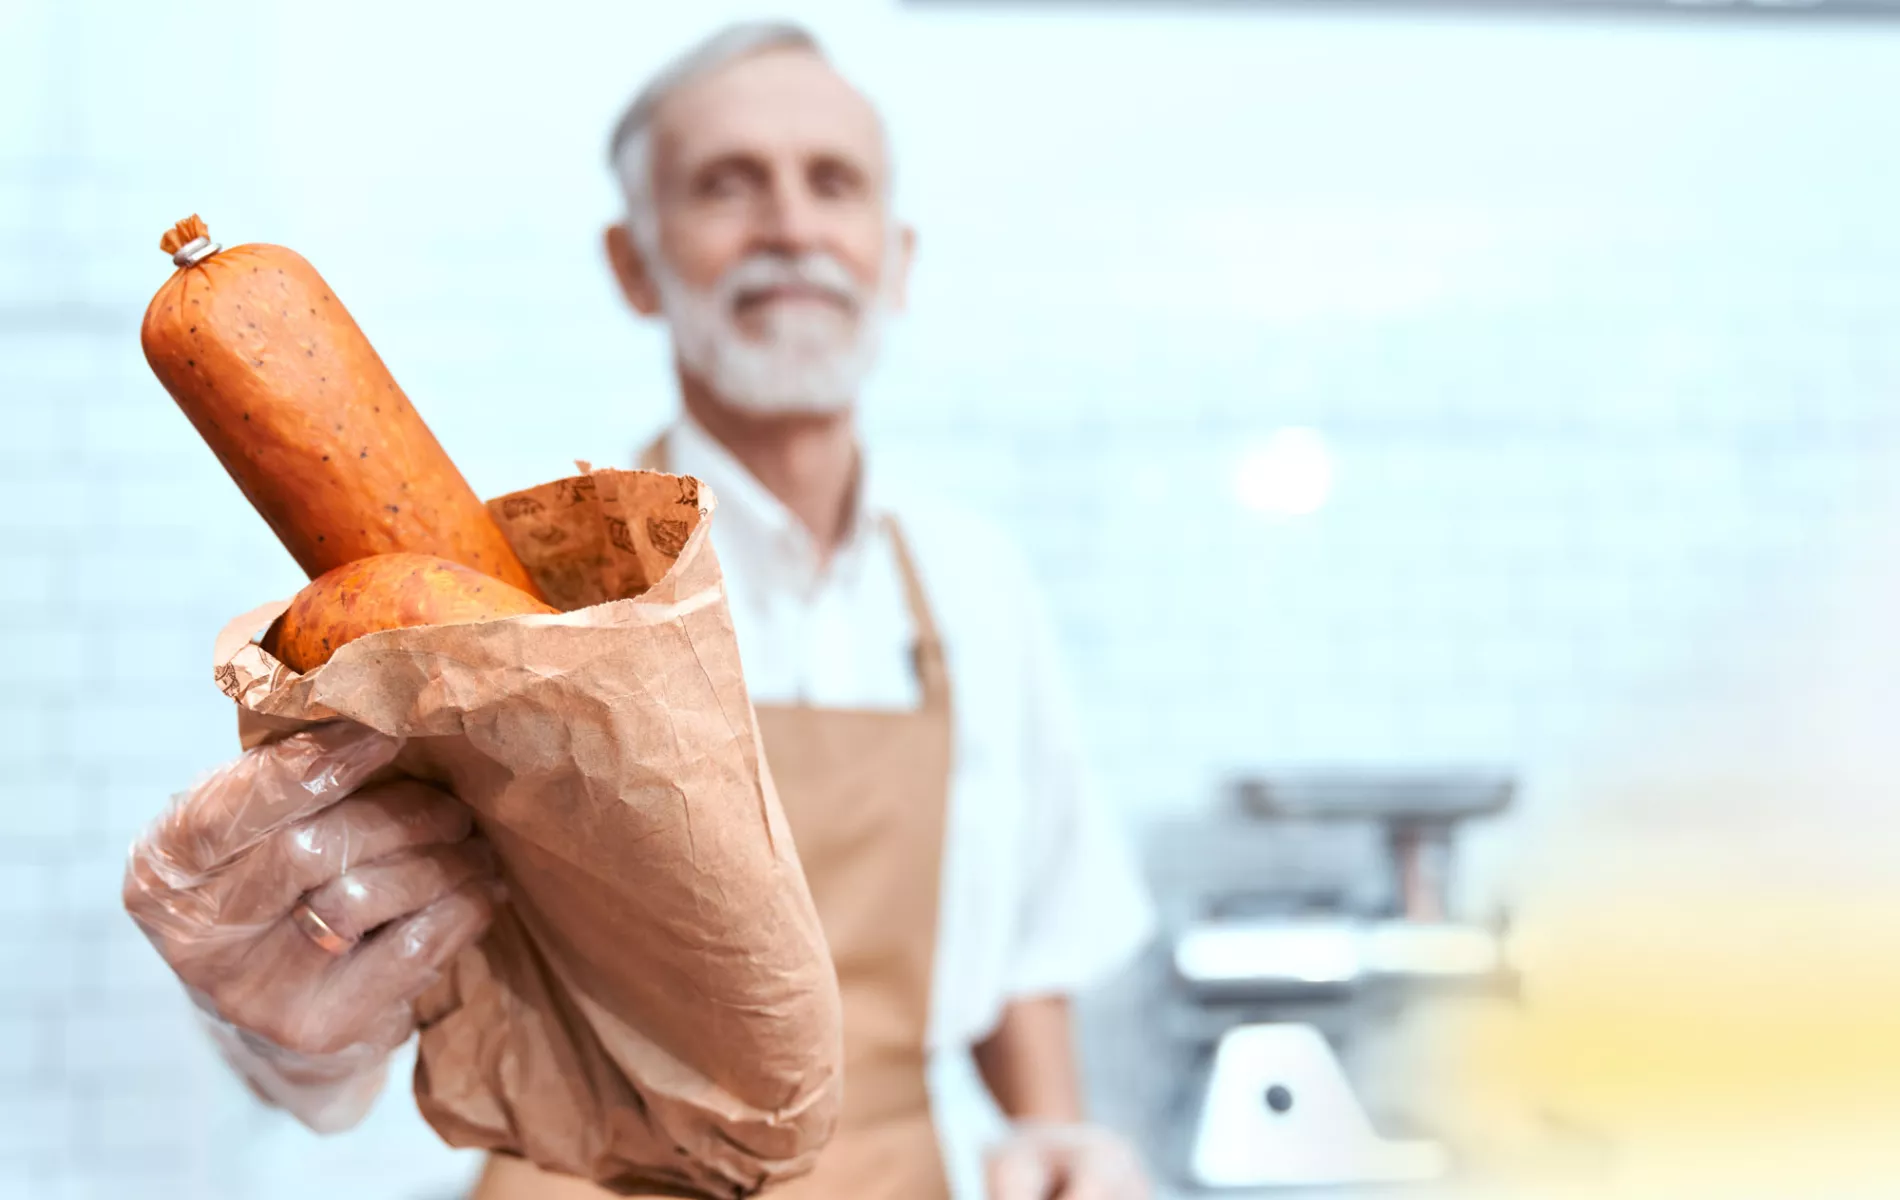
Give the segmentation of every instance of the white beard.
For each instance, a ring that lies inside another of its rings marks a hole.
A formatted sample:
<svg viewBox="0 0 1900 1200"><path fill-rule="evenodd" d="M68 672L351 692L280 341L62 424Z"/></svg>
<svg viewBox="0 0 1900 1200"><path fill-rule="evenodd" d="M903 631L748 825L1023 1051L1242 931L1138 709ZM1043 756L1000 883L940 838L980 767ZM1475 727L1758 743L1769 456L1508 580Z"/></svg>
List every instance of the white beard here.
<svg viewBox="0 0 1900 1200"><path fill-rule="evenodd" d="M796 259L758 253L738 263L708 289L698 291L684 284L658 254L647 255L680 365L728 404L757 413L837 413L852 407L878 356L887 309L888 287L865 288L831 254L813 253ZM793 284L817 287L835 294L849 311L807 304L771 306L762 336L747 335L734 320L735 303L742 293L770 286ZM894 268L894 255L887 255L887 278Z"/></svg>

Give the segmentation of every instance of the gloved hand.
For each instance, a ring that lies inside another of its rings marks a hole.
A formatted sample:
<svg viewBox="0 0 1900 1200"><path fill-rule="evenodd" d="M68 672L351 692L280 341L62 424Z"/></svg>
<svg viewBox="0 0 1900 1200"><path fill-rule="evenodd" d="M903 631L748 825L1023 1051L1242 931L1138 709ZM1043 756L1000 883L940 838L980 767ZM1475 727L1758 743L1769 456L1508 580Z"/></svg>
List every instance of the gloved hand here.
<svg viewBox="0 0 1900 1200"><path fill-rule="evenodd" d="M388 1057L414 1030L411 1002L435 981L441 967L487 930L500 889L490 853L471 833L470 813L451 796L389 771L401 742L352 723L336 721L247 752L182 795L133 847L124 882L125 907L189 990L224 1055L258 1093L320 1133L345 1129L362 1119L381 1087Z"/></svg>
<svg viewBox="0 0 1900 1200"><path fill-rule="evenodd" d="M1080 1124L1025 1122L1016 1124L1010 1136L989 1151L987 1169L989 1200L1150 1200L1151 1187L1137 1151L1125 1140L1105 1128Z"/></svg>

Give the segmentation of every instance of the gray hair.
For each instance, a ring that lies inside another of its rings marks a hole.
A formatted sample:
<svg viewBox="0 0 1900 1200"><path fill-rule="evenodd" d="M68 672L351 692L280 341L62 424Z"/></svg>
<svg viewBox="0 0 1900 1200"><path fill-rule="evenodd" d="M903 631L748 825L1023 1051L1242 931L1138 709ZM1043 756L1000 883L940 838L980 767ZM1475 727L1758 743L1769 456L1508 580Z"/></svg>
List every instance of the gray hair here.
<svg viewBox="0 0 1900 1200"><path fill-rule="evenodd" d="M639 92L615 126L609 142L609 164L619 177L628 205L630 231L648 252L655 242L651 152L651 123L660 105L683 86L742 60L774 50L803 50L824 58L824 51L814 35L798 24L779 21L740 22L719 30L666 65Z"/></svg>
<svg viewBox="0 0 1900 1200"><path fill-rule="evenodd" d="M627 204L629 229L642 252L651 255L658 246L652 172L651 122L660 106L680 88L732 64L774 50L800 50L829 61L816 36L799 24L782 21L753 21L732 24L712 34L667 64L641 89L616 124L609 140L608 163L619 179ZM885 134L886 190L890 188L890 148Z"/></svg>

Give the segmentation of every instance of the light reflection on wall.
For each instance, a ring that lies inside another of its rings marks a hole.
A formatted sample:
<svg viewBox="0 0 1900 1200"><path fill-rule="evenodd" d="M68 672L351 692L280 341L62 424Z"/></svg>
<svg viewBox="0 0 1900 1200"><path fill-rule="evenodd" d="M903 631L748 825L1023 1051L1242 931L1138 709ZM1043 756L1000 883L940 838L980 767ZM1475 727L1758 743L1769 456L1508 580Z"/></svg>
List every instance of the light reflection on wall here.
<svg viewBox="0 0 1900 1200"><path fill-rule="evenodd" d="M1290 517L1311 515L1324 507L1334 490L1335 466L1331 448L1325 436L1313 429L1295 427L1280 429L1243 453L1234 480L1235 496L1243 508L1256 513Z"/></svg>

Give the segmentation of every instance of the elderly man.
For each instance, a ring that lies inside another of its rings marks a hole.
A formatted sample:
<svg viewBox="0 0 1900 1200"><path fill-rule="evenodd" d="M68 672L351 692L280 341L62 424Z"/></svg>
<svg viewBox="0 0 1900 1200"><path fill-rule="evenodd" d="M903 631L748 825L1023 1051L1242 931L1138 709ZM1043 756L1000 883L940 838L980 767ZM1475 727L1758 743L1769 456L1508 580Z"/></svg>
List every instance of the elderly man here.
<svg viewBox="0 0 1900 1200"><path fill-rule="evenodd" d="M1148 1191L1134 1154L1114 1137L1085 1123L1073 1054L1068 997L1122 963L1148 935L1151 915L1123 847L1087 791L1074 724L1025 567L988 526L898 490L870 469L854 428L854 408L888 315L902 307L915 236L889 212L890 169L879 115L828 63L809 34L788 25L743 25L716 35L662 73L635 101L612 135L611 160L626 194L627 219L606 231L606 252L630 305L671 328L683 415L640 456L643 466L699 476L721 499L713 530L762 738L835 959L845 1006L845 1114L814 1175L789 1185L786 1197L921 1200L951 1194L942 1147L970 1144L945 1094L969 1060L1011 1124L988 1156L988 1194L996 1200L1125 1200ZM340 1127L360 1117L381 1080L383 1055L407 1033L401 1002L482 927L481 857L460 845L467 821L417 785L380 785L332 808L433 872L395 893L411 911L374 914L414 934L399 970L321 1010L356 1055L348 1062L286 1052L268 1036L294 1027L276 1007L298 1004L295 981L186 977L225 1023L227 1050L259 1091L317 1126ZM475 1193L480 1200L548 1200L605 1194L513 1159L493 1159ZM323 765L321 749L311 761L283 762L260 750L234 776L260 789L319 774L338 797L354 785ZM318 854L288 889L307 896L337 892Z"/></svg>

